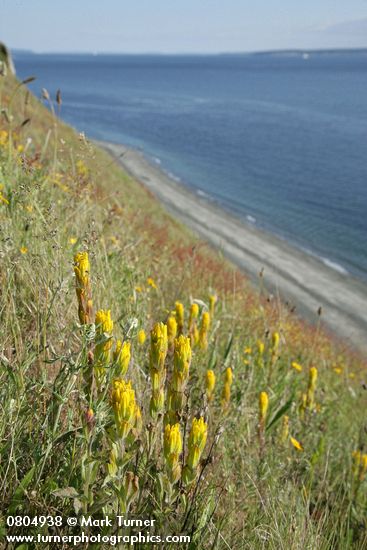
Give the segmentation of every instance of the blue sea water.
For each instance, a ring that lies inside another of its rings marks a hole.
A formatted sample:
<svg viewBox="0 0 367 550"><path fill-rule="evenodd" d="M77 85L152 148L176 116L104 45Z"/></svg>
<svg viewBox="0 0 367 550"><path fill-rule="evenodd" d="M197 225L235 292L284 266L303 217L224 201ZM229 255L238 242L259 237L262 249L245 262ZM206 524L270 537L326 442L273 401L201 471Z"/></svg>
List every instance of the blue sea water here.
<svg viewBox="0 0 367 550"><path fill-rule="evenodd" d="M349 52L231 55L200 56L118 55L47 55L15 54L15 62L19 77L34 75L38 78L30 87L38 96L44 86L53 95L59 87L63 95L62 117L89 137L127 144L140 149L187 185L243 219L273 233L318 256L335 268L367 280L367 51Z"/></svg>

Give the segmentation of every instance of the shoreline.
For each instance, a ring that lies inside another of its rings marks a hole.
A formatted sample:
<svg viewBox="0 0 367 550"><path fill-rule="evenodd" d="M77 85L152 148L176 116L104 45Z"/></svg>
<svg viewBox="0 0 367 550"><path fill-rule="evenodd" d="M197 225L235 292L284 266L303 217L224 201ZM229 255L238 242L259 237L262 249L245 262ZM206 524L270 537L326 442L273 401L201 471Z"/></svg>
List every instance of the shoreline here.
<svg viewBox="0 0 367 550"><path fill-rule="evenodd" d="M264 286L280 297L283 302L292 302L300 316L315 324L318 320L317 310L322 307L322 324L349 346L363 352L367 352L367 285L348 273L344 274L326 265L322 260L295 247L279 237L244 222L191 190L182 183L179 183L146 157L144 153L124 145L100 141L93 141L99 146L106 150L133 178L148 188L167 210L202 238L218 249L247 275L249 279L258 283L258 273L264 268Z"/></svg>

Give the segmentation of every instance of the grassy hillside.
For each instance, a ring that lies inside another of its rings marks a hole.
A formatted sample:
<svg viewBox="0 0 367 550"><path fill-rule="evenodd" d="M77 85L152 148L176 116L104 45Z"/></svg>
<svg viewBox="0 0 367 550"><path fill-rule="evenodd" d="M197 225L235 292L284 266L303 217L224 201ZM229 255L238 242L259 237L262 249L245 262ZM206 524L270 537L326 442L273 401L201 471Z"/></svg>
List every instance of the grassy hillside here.
<svg viewBox="0 0 367 550"><path fill-rule="evenodd" d="M178 548L282 548L293 549L366 548L367 461L363 363L325 335L320 326L312 328L299 321L287 306L265 292L266 277L260 276L258 289L250 286L243 275L163 211L146 189L126 175L108 156L55 117L63 106L43 92L49 111L12 77L0 77L0 155L1 299L0 441L1 533L80 534L80 528L33 526L26 528L5 526L7 515L105 515L124 514L130 517L156 520L150 535L190 535L191 543L176 543ZM105 534L135 534L134 530L105 529ZM68 544L55 543L55 548L69 548Z"/></svg>

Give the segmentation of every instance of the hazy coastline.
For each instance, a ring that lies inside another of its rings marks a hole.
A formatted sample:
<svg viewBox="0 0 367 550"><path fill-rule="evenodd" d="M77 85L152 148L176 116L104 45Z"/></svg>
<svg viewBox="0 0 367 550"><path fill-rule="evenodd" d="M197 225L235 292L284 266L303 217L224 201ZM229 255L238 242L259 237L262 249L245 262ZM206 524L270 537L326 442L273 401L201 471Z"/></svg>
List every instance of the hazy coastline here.
<svg viewBox="0 0 367 550"><path fill-rule="evenodd" d="M293 305L300 314L312 323L317 321L317 310L321 306L323 311L322 319L328 329L347 343L363 352L367 349L365 338L367 328L367 285L349 274L342 273L325 262L293 246L278 237L243 222L210 202L174 179L146 157L143 153L123 145L106 142L96 142L113 156L129 174L145 186L164 204L165 208L212 245L219 249L254 281L258 280L259 270L264 269L265 286L272 292Z"/></svg>

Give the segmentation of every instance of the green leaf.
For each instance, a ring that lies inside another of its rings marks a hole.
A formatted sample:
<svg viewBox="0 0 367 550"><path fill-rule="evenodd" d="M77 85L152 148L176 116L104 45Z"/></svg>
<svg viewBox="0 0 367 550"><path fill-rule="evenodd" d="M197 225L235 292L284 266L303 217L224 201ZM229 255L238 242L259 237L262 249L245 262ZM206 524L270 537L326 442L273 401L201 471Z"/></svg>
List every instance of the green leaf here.
<svg viewBox="0 0 367 550"><path fill-rule="evenodd" d="M33 478L34 473L35 469L34 465L27 473L19 484L13 495L8 510L8 514L11 515L15 513L19 505L21 505L23 501L23 496L27 488L30 484Z"/></svg>
<svg viewBox="0 0 367 550"><path fill-rule="evenodd" d="M211 370L213 370L215 367L217 363L217 354L215 349L213 349L208 365L208 369Z"/></svg>
<svg viewBox="0 0 367 550"><path fill-rule="evenodd" d="M228 342L224 355L224 362L225 364L227 360L229 356L229 355L233 342L233 337L234 339L233 333L232 333L228 341Z"/></svg>
<svg viewBox="0 0 367 550"><path fill-rule="evenodd" d="M290 407L291 406L293 402L294 394L292 394L291 398L276 412L272 419L268 424L266 427L266 431L268 431L285 413Z"/></svg>

